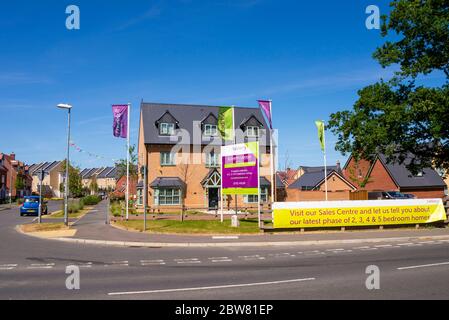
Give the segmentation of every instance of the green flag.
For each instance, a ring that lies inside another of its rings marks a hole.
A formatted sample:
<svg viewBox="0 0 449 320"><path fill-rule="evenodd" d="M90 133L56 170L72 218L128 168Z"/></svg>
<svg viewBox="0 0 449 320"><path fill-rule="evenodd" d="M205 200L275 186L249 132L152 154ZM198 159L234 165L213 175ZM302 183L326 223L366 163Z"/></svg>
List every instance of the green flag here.
<svg viewBox="0 0 449 320"><path fill-rule="evenodd" d="M218 129L220 133L222 138L226 141L230 141L234 139L234 108L232 107L220 107L218 121Z"/></svg>
<svg viewBox="0 0 449 320"><path fill-rule="evenodd" d="M318 135L320 142L322 151L324 152L325 150L325 123L322 121L316 121L315 123L318 129Z"/></svg>

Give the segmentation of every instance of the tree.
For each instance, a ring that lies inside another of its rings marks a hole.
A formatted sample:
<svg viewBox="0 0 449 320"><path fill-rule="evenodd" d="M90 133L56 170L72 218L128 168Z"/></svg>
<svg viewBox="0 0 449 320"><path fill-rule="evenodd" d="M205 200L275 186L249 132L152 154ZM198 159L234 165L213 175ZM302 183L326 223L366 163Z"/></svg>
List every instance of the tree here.
<svg viewBox="0 0 449 320"><path fill-rule="evenodd" d="M134 146L130 146L129 151L129 171L130 179L133 180L131 179L137 180L138 176L138 158L135 144ZM126 175L127 169L127 159L121 159L116 163L117 171L119 177Z"/></svg>
<svg viewBox="0 0 449 320"><path fill-rule="evenodd" d="M358 92L359 98L352 109L331 114L328 127L338 138L336 149L344 154L352 153L356 159L364 159L373 160L377 153L385 153L388 162L404 163L407 158L412 160L406 163L408 169L415 173L426 167L449 168L449 128L447 121L449 109L449 3L445 0L396 0L390 3L392 10L389 18L383 15L382 36L386 37L394 32L399 39L394 42L387 41L383 46L377 49L373 56L384 68L394 65L399 65L400 69L390 81L382 81L364 88ZM417 78L430 74L432 72L442 72L445 76L445 82L439 87L427 87L417 84Z"/></svg>
<svg viewBox="0 0 449 320"><path fill-rule="evenodd" d="M80 169L71 165L69 167L69 192L70 196L77 198L82 196L83 195L83 191L82 180L80 173ZM64 193L65 191L65 183L61 183L60 188L60 192ZM66 163L68 163L64 160L62 164L64 175L66 171Z"/></svg>
<svg viewBox="0 0 449 320"><path fill-rule="evenodd" d="M23 175L19 173L16 178L15 183L15 189L19 191L20 190L24 190L25 188L25 179Z"/></svg>

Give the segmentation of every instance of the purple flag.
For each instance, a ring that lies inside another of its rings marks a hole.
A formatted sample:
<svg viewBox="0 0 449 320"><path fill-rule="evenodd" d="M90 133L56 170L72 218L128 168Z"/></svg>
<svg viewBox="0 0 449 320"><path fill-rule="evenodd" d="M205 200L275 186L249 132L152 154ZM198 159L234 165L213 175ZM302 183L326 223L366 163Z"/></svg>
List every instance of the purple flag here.
<svg viewBox="0 0 449 320"><path fill-rule="evenodd" d="M259 100L258 102L261 109L267 118L270 126L270 129L273 129L272 118L272 111L271 106L272 108L272 103L271 101Z"/></svg>
<svg viewBox="0 0 449 320"><path fill-rule="evenodd" d="M115 137L120 138L127 138L128 124L128 105L114 105L112 106L113 110L113 118L114 116L113 125L113 133Z"/></svg>

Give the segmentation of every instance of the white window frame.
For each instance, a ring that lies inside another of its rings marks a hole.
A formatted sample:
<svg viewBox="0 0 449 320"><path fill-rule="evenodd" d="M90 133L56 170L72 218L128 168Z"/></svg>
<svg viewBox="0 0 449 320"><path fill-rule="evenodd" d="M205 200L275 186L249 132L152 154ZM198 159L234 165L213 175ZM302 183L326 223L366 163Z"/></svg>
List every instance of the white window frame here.
<svg viewBox="0 0 449 320"><path fill-rule="evenodd" d="M171 123L161 123L159 129L160 129L159 131L160 135L165 136L173 136L175 132L175 124Z"/></svg>
<svg viewBox="0 0 449 320"><path fill-rule="evenodd" d="M177 188L161 188L155 190L154 203L159 206L176 206L181 205L181 189ZM170 201L166 201L170 199L172 200ZM160 200L163 199L163 201ZM177 199L177 201L174 200Z"/></svg>
<svg viewBox="0 0 449 320"><path fill-rule="evenodd" d="M209 124L205 124L204 127L204 135L207 136L213 137L218 136L218 125Z"/></svg>
<svg viewBox="0 0 449 320"><path fill-rule="evenodd" d="M216 168L220 167L220 155L216 153L212 152L207 154L206 155L206 167L211 168Z"/></svg>
<svg viewBox="0 0 449 320"><path fill-rule="evenodd" d="M163 167L172 166L176 166L176 163L175 154L171 152L161 152L160 155L160 165ZM167 156L168 154L168 158Z"/></svg>
<svg viewBox="0 0 449 320"><path fill-rule="evenodd" d="M258 195L245 195L244 198L244 203L247 204L255 204L259 203L258 199ZM268 203L268 187L261 187L260 192L262 203Z"/></svg>
<svg viewBox="0 0 449 320"><path fill-rule="evenodd" d="M256 126L248 126L246 129L246 133L247 137L255 138L259 138L260 136L260 128Z"/></svg>

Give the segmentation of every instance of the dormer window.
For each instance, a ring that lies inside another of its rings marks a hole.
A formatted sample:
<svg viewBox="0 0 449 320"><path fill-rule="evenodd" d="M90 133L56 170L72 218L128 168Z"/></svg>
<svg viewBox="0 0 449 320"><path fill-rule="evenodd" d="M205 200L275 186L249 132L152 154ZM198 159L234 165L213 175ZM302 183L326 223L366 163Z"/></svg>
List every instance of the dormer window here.
<svg viewBox="0 0 449 320"><path fill-rule="evenodd" d="M248 126L246 129L246 133L247 137L256 138L258 138L259 137L260 129L259 127L253 126Z"/></svg>
<svg viewBox="0 0 449 320"><path fill-rule="evenodd" d="M205 124L204 127L204 135L206 136L213 137L218 136L218 127L217 125L209 124Z"/></svg>
<svg viewBox="0 0 449 320"><path fill-rule="evenodd" d="M171 123L161 123L159 127L160 133L160 135L167 136L171 136L175 134L175 124Z"/></svg>

